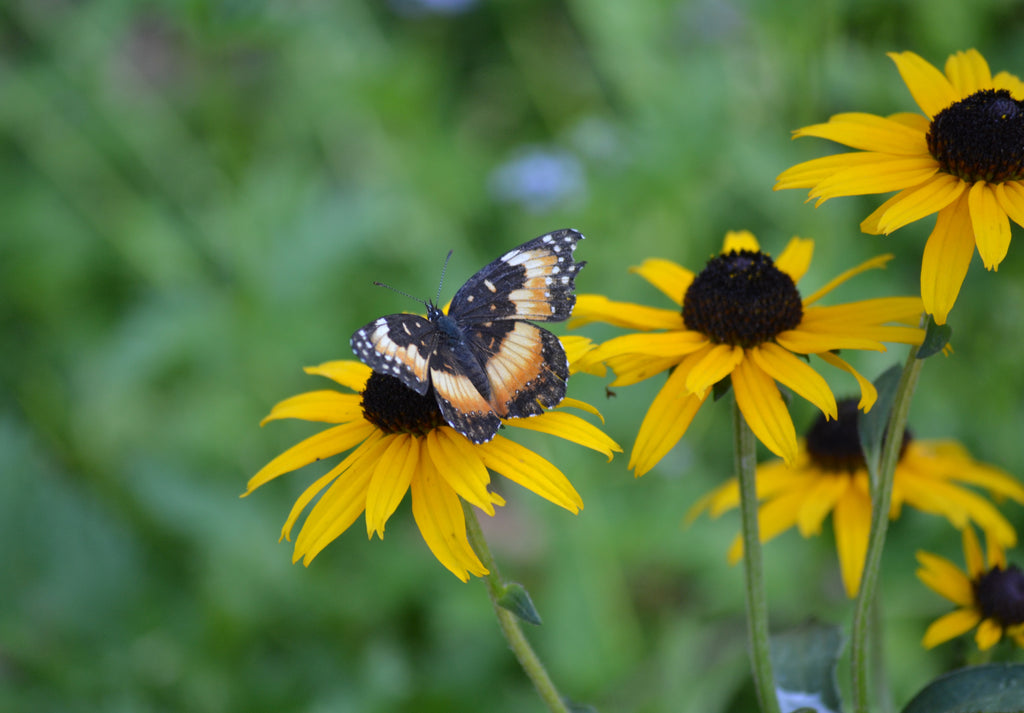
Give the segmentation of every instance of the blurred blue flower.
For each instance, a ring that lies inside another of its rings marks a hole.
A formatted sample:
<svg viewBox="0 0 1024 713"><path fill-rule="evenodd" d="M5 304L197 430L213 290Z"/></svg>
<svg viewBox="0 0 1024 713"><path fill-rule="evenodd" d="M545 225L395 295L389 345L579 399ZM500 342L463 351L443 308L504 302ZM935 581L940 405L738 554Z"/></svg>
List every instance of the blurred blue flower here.
<svg viewBox="0 0 1024 713"><path fill-rule="evenodd" d="M441 15L454 15L468 11L477 4L477 0L392 0L391 4L397 13L409 16L418 16L434 14Z"/></svg>
<svg viewBox="0 0 1024 713"><path fill-rule="evenodd" d="M526 150L516 157L497 167L491 175L490 185L494 195L499 201L517 203L530 210L539 211L549 209L570 198L582 195L585 185L582 165L577 157L569 152L535 147Z"/></svg>

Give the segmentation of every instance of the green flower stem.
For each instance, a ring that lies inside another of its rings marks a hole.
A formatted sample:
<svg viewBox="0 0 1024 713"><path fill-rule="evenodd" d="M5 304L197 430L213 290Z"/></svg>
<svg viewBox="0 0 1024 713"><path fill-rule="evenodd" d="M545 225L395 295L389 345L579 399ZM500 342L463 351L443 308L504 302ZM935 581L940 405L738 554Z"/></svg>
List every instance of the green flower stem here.
<svg viewBox="0 0 1024 713"><path fill-rule="evenodd" d="M756 440L734 400L733 415L734 449L734 461L740 488L740 503L743 545L749 646L755 685L761 709L764 713L780 713L770 655L767 604L764 583L761 546L758 519L758 501L755 476L756 464Z"/></svg>
<svg viewBox="0 0 1024 713"><path fill-rule="evenodd" d="M467 529L468 539L482 563L489 571L486 580L489 596L503 634L527 675L533 683L539 695L552 713L569 713L569 709L558 692L544 666L524 635L518 617L500 605L499 601L505 591L505 586L482 532L473 506L463 501L462 503Z"/></svg>
<svg viewBox="0 0 1024 713"><path fill-rule="evenodd" d="M877 473L870 473L871 487L872 514L868 548L854 612L851 646L851 657L854 711L858 713L868 713L870 708L868 671L871 646L868 640L871 627L871 611L876 595L882 554L888 525L895 468L898 462L911 402L923 362L917 358L917 347L912 347L902 372L893 403Z"/></svg>

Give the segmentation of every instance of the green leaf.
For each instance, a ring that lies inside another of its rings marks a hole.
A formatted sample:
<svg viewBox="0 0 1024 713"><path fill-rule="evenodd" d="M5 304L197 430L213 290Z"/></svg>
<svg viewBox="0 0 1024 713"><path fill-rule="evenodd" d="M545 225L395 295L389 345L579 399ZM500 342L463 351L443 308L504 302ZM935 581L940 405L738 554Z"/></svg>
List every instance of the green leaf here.
<svg viewBox="0 0 1024 713"><path fill-rule="evenodd" d="M902 371L900 365L894 365L880 375L874 383L878 393L877 401L868 413L857 412L857 427L860 444L870 473L876 473L881 453L882 445Z"/></svg>
<svg viewBox="0 0 1024 713"><path fill-rule="evenodd" d="M1024 708L1024 664L990 664L962 669L948 673L932 681L911 700L901 713L1020 713Z"/></svg>
<svg viewBox="0 0 1024 713"><path fill-rule="evenodd" d="M953 331L949 325L937 325L932 316L929 316L925 338L918 350L916 357L919 359L926 359L941 351L949 342Z"/></svg>
<svg viewBox="0 0 1024 713"><path fill-rule="evenodd" d="M770 641L772 662L780 705L785 710L793 710L800 706L815 709L821 713L840 710L840 700L836 675L836 666L844 643L840 627L810 623L804 626L772 636Z"/></svg>
<svg viewBox="0 0 1024 713"><path fill-rule="evenodd" d="M523 586L517 583L510 583L505 586L505 591L498 600L498 604L515 615L520 619L528 623L540 626L542 622L529 594Z"/></svg>

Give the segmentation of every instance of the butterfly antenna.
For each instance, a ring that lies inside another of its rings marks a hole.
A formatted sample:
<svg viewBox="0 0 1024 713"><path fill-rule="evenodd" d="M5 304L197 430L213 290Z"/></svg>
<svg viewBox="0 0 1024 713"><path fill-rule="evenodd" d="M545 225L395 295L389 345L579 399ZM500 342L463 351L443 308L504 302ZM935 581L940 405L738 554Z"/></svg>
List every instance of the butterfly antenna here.
<svg viewBox="0 0 1024 713"><path fill-rule="evenodd" d="M427 302L404 291L400 290L380 281L373 281L373 286L383 287L406 297L426 306L427 306Z"/></svg>
<svg viewBox="0 0 1024 713"><path fill-rule="evenodd" d="M441 291L443 284L447 268L451 257L453 253L453 250L449 250L444 262L443 265L435 302L439 302Z"/></svg>

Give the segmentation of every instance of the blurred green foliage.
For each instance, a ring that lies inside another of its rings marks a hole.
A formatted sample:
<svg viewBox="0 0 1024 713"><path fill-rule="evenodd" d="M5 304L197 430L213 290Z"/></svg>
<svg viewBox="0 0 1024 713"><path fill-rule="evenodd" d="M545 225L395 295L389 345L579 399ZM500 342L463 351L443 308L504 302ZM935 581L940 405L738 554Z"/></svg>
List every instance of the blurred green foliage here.
<svg viewBox="0 0 1024 713"><path fill-rule="evenodd" d="M396 513L384 542L365 543L358 523L308 567L294 566L277 532L294 498L316 474L291 475L240 502L245 480L274 455L314 430L307 424L256 425L276 400L324 385L299 367L349 356L350 332L380 314L412 308L407 298L370 286L374 278L430 298L446 251L454 250L444 297L479 267L514 245L560 226L583 230L581 290L655 303L661 298L624 268L656 255L699 268L728 229L749 228L776 254L793 233L818 239L809 290L879 251L898 254L890 268L844 286L837 299L914 293L927 220L883 240L856 230L878 199L839 199L814 211L801 192L772 193L773 178L785 167L830 150L819 141L789 142L790 130L848 109L884 114L916 108L884 51L912 49L938 65L953 51L977 46L995 68L1024 73L1019 40L1024 11L1011 0L965 3L956 0L591 2L393 0L376 2L9 0L0 11L0 710L50 711L524 711L541 707L498 633L481 582L459 583L431 558L405 508ZM737 520L681 524L686 509L732 470L725 404L701 412L684 442L655 471L635 483L622 456L613 463L553 439L523 439L569 473L587 506L576 518L503 482L509 505L485 525L506 575L526 585L546 623L529 633L565 694L606 711L741 711L750 705L739 570L724 563ZM977 456L1021 474L1023 261L1015 248L996 276L974 265L952 319L956 356L928 362L912 416L915 434L964 440ZM923 547L958 557L959 539L946 524L910 511L893 527L883 580L892 691L900 703L961 656L956 646L925 653L917 643L926 623L946 607L913 579L913 551ZM828 536L807 542L790 533L767 548L769 602L779 628L816 617L845 624L849 615ZM658 382L621 389L608 401L599 379L578 377L571 393L601 407L610 433L628 448ZM873 377L903 354L857 361ZM813 416L808 404L793 403L798 426ZM1024 527L1020 507L1006 514Z"/></svg>

